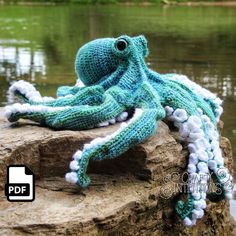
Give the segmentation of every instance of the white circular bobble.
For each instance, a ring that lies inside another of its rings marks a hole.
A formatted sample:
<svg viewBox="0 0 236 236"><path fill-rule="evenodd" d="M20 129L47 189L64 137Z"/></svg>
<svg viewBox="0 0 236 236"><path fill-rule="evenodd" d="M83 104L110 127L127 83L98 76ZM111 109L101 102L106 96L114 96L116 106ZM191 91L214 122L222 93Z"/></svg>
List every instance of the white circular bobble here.
<svg viewBox="0 0 236 236"><path fill-rule="evenodd" d="M78 161L74 160L70 162L70 169L74 171L77 171L80 167L78 163Z"/></svg>
<svg viewBox="0 0 236 236"><path fill-rule="evenodd" d="M196 171L196 166L193 164L188 164L188 168L187 169L188 173L195 173Z"/></svg>
<svg viewBox="0 0 236 236"><path fill-rule="evenodd" d="M194 202L194 208L197 209L205 209L206 207L206 201L202 199L195 201Z"/></svg>
<svg viewBox="0 0 236 236"><path fill-rule="evenodd" d="M92 148L93 146L93 144L89 143L85 144L84 145L83 150L87 150Z"/></svg>
<svg viewBox="0 0 236 236"><path fill-rule="evenodd" d="M196 200L198 201L194 201L194 208L196 209L200 209L202 205L201 202L201 200Z"/></svg>
<svg viewBox="0 0 236 236"><path fill-rule="evenodd" d="M208 165L207 164L203 162L199 162L197 165L198 168L200 172L204 173L208 173L209 172Z"/></svg>
<svg viewBox="0 0 236 236"><path fill-rule="evenodd" d="M192 222L189 217L185 217L185 219L183 221L184 225L189 226L193 225L192 224Z"/></svg>
<svg viewBox="0 0 236 236"><path fill-rule="evenodd" d="M197 219L199 219L203 217L204 215L204 211L201 209L194 209L192 212L192 216Z"/></svg>
<svg viewBox="0 0 236 236"><path fill-rule="evenodd" d="M205 192L201 192L201 197L204 201L205 200L207 195L206 194Z"/></svg>
<svg viewBox="0 0 236 236"><path fill-rule="evenodd" d="M4 116L8 119L11 115L12 114L12 110L10 106L6 106L3 111L4 112Z"/></svg>
<svg viewBox="0 0 236 236"><path fill-rule="evenodd" d="M97 127L105 127L109 125L109 122L107 121L103 121L105 122L102 122L98 124L97 123Z"/></svg>
<svg viewBox="0 0 236 236"><path fill-rule="evenodd" d="M199 160L205 162L209 161L208 160L208 154L203 150L198 150L196 154L197 154Z"/></svg>
<svg viewBox="0 0 236 236"><path fill-rule="evenodd" d="M193 192L192 195L192 197L196 200L200 200L201 196L201 194L200 193L196 191L197 192Z"/></svg>
<svg viewBox="0 0 236 236"><path fill-rule="evenodd" d="M111 124L115 124L116 122L115 118L111 119L108 121L110 125Z"/></svg>
<svg viewBox="0 0 236 236"><path fill-rule="evenodd" d="M195 116L190 116L187 122L189 128L191 132L193 132L200 129L202 125L201 123L201 119L199 117Z"/></svg>
<svg viewBox="0 0 236 236"><path fill-rule="evenodd" d="M214 140L211 142L211 146L212 150L218 150L219 148L219 141L218 140Z"/></svg>
<svg viewBox="0 0 236 236"><path fill-rule="evenodd" d="M172 107L168 106L167 106L163 109L165 109L166 113L167 116L171 116L174 111L174 109Z"/></svg>
<svg viewBox="0 0 236 236"><path fill-rule="evenodd" d="M190 153L196 153L198 149L198 147L195 147L197 146L192 143L191 143L189 144L188 145L188 149Z"/></svg>
<svg viewBox="0 0 236 236"><path fill-rule="evenodd" d="M206 202L204 199L199 200L201 201L201 208L204 209L207 207Z"/></svg>
<svg viewBox="0 0 236 236"><path fill-rule="evenodd" d="M202 138L204 134L202 130L199 130L199 132L193 132L189 133L189 136L187 140L189 142L193 142L197 141L197 140Z"/></svg>
<svg viewBox="0 0 236 236"><path fill-rule="evenodd" d="M76 184L78 180L77 174L74 172L70 172L66 174L65 177L66 181L73 184Z"/></svg>
<svg viewBox="0 0 236 236"><path fill-rule="evenodd" d="M105 142L104 138L99 137L94 139L90 142L90 146L91 145L90 147L93 147L103 144Z"/></svg>
<svg viewBox="0 0 236 236"><path fill-rule="evenodd" d="M75 152L73 156L73 159L78 161L79 160L81 159L82 155L83 152L80 150L79 150Z"/></svg>
<svg viewBox="0 0 236 236"><path fill-rule="evenodd" d="M202 150L207 150L205 149L211 150L211 146L209 142L209 141L204 138L199 138L201 139L197 139L194 143L196 146L197 147Z"/></svg>
<svg viewBox="0 0 236 236"><path fill-rule="evenodd" d="M189 156L189 164L191 164L196 165L198 162L198 157L196 153L191 153Z"/></svg>
<svg viewBox="0 0 236 236"><path fill-rule="evenodd" d="M216 170L217 168L217 162L214 160L209 160L208 165L208 167L212 170Z"/></svg>
<svg viewBox="0 0 236 236"><path fill-rule="evenodd" d="M116 120L119 122L125 121L126 120L128 116L128 112L123 112L117 116Z"/></svg>
<svg viewBox="0 0 236 236"><path fill-rule="evenodd" d="M182 122L181 123L187 120L188 116L186 111L183 109L178 109L180 108L176 109L173 113L173 117L174 121L178 122Z"/></svg>
<svg viewBox="0 0 236 236"><path fill-rule="evenodd" d="M210 151L207 151L208 155L208 159L211 160L214 158L214 154Z"/></svg>
<svg viewBox="0 0 236 236"><path fill-rule="evenodd" d="M190 131L186 123L183 123L179 128L179 133L181 137L186 138L190 135Z"/></svg>

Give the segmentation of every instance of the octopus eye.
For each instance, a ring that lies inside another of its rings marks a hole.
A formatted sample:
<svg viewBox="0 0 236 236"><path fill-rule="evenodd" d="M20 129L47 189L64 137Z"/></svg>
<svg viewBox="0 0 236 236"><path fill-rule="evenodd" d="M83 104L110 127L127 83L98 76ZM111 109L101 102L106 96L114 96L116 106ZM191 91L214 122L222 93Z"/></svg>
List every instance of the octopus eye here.
<svg viewBox="0 0 236 236"><path fill-rule="evenodd" d="M119 39L116 44L116 48L120 51L122 51L126 49L128 45L128 42L124 39Z"/></svg>

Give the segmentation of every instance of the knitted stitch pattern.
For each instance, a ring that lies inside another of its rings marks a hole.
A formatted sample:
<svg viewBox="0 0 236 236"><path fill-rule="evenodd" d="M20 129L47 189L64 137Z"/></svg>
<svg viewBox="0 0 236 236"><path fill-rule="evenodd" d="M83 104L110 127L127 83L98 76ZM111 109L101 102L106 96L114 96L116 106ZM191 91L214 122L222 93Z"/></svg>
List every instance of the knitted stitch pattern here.
<svg viewBox="0 0 236 236"><path fill-rule="evenodd" d="M221 106L222 101L213 94L190 80L186 76L175 74L168 74L162 75L150 70L143 59L148 55L147 41L144 36L130 37L125 35L117 38L105 38L92 41L83 46L77 53L75 63L75 69L79 78L77 83L74 87L64 86L59 88L57 92L57 98L43 97L29 82L19 81L10 86L9 92L12 97L16 95L26 103L21 104L17 103L5 107L5 114L10 122L14 122L21 118L29 119L58 130L62 129L79 130L111 125L117 122L121 122L120 128L114 133L103 138L97 138L84 145L83 149L76 152L70 164L71 172L66 174L66 181L85 187L89 185L90 180L86 173L90 159L102 160L116 157L128 150L132 146L138 144L152 135L157 128L157 121L165 118L173 123L179 130L179 135L187 141L189 153L189 162L187 167L188 177L188 193L185 201L177 201L176 210L187 226L195 225L197 220L203 217L206 206L206 198L216 201L225 198L232 198L232 192L231 187L232 177L229 172L224 166L224 161L219 144L219 133L217 127L217 123L223 110ZM209 176L213 176L213 180L217 183L218 193L207 193L207 185Z"/></svg>

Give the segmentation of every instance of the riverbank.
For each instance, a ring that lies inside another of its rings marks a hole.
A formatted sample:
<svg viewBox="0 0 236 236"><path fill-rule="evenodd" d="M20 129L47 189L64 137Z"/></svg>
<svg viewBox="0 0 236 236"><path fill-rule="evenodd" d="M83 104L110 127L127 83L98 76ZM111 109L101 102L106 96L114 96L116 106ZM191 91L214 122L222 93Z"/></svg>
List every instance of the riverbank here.
<svg viewBox="0 0 236 236"><path fill-rule="evenodd" d="M223 1L225 2L217 1L214 2L210 1L201 1L199 2L174 2L176 3L172 2L170 3L173 4L181 6L221 6L232 7L236 7L236 1Z"/></svg>

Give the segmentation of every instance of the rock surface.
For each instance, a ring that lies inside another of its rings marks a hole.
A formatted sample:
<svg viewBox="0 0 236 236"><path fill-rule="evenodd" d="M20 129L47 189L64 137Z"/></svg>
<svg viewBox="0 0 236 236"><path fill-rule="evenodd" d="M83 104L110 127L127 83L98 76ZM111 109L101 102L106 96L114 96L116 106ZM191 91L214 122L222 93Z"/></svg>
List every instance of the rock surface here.
<svg viewBox="0 0 236 236"><path fill-rule="evenodd" d="M68 169L68 165L72 155L77 149L81 149L83 144L99 136L105 136L117 129L117 125L85 131L55 131L24 121L17 124L11 125L0 115L0 235L125 235L229 235L232 230L229 211L229 205L226 200L219 203L209 203L204 218L198 222L197 226L190 228L184 227L180 219L174 213L175 202L180 196L179 190L180 176L185 171L188 153L184 144L175 132L170 132L168 127L164 122L159 122L158 132L143 143L133 148L118 158L112 160L99 162L92 162L89 170L92 183L87 189L81 189L76 186L66 183L63 177ZM4 188L7 166L11 164L25 164L36 174L36 194L35 201L31 203L8 202L4 195ZM222 138L221 144L227 165L232 171L232 155L230 143L227 138Z"/></svg>

